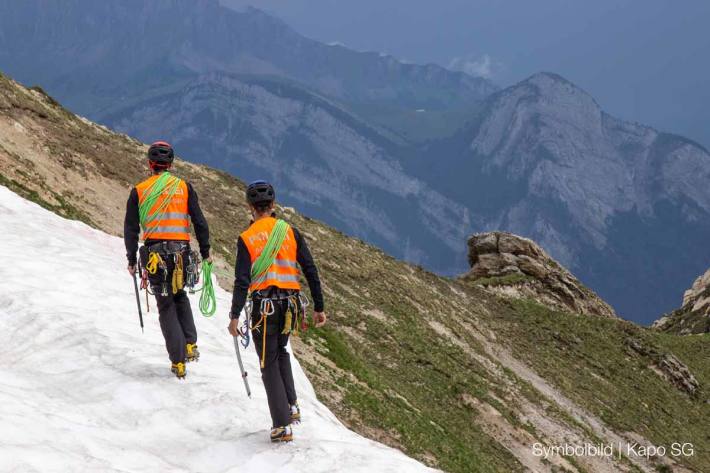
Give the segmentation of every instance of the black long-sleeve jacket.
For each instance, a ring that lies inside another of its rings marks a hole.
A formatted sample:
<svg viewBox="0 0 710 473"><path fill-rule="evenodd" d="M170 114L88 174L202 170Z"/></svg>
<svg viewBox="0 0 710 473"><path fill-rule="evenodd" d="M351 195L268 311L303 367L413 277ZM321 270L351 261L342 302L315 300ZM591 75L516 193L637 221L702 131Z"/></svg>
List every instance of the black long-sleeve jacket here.
<svg viewBox="0 0 710 473"><path fill-rule="evenodd" d="M136 265L137 259L136 254L138 250L138 245L140 232L139 209L139 199L137 189L133 188L128 198L125 218L124 223L124 241L127 253L128 264ZM210 256L209 230L208 225L199 205L198 197L191 184L187 183L188 191L188 211L199 245L201 254L204 260Z"/></svg>
<svg viewBox="0 0 710 473"><path fill-rule="evenodd" d="M230 318L238 318L240 313L246 302L249 288L251 281L251 258L246 245L240 236L237 243L237 253L235 267L235 278ZM297 261L301 268L303 274L307 280L314 303L314 310L321 313L324 309L324 304L322 290L317 268L306 242L300 232L296 229L292 227L297 247Z"/></svg>

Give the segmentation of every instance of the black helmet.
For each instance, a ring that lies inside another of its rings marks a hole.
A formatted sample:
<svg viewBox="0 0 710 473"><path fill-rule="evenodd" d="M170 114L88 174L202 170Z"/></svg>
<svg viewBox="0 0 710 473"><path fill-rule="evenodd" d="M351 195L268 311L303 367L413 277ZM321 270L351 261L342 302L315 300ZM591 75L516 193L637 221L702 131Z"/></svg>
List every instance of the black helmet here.
<svg viewBox="0 0 710 473"><path fill-rule="evenodd" d="M150 162L158 165L165 166L171 165L174 159L174 152L172 146L168 143L164 141L158 141L151 144L151 145L148 151L148 158Z"/></svg>
<svg viewBox="0 0 710 473"><path fill-rule="evenodd" d="M272 203L275 199L275 192L273 186L267 182L262 180L252 182L247 188L246 195L248 203L254 206L261 204Z"/></svg>

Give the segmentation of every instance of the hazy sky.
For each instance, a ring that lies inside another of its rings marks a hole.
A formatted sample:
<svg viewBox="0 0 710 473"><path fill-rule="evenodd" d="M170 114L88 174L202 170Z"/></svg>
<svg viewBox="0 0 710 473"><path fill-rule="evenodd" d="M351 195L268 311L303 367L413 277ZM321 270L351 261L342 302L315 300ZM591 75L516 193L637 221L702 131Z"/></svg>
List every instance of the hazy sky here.
<svg viewBox="0 0 710 473"><path fill-rule="evenodd" d="M647 124L694 139L710 148L710 1L698 0L517 0L356 0L221 0L225 4L240 6L250 4L277 15L303 35L328 43L340 42L353 49L386 52L404 60L420 63L432 62L486 76L500 85L507 86L541 70L557 72L591 93L605 110L619 117Z"/></svg>

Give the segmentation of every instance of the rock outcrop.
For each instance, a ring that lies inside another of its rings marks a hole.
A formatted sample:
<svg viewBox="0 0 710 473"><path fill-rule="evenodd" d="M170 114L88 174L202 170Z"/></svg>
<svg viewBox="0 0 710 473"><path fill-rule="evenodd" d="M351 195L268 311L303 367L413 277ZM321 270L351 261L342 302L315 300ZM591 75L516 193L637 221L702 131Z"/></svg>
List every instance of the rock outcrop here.
<svg viewBox="0 0 710 473"><path fill-rule="evenodd" d="M682 334L710 333L710 269L697 278L690 289L686 290L684 294L681 308L666 315L654 322L653 327L659 330Z"/></svg>
<svg viewBox="0 0 710 473"><path fill-rule="evenodd" d="M690 371L688 367L675 356L671 354L659 352L656 348L646 345L638 339L630 338L625 341L626 345L629 349L637 354L649 359L653 370L660 376L672 384L678 389L686 393L691 396L695 396L699 392L700 386L696 378Z"/></svg>
<svg viewBox="0 0 710 473"><path fill-rule="evenodd" d="M566 311L578 314L616 317L615 311L592 291L584 286L567 270L545 253L543 249L531 240L507 232L491 232L475 234L468 239L470 271L463 277L467 280L503 295L531 299L558 310Z"/></svg>

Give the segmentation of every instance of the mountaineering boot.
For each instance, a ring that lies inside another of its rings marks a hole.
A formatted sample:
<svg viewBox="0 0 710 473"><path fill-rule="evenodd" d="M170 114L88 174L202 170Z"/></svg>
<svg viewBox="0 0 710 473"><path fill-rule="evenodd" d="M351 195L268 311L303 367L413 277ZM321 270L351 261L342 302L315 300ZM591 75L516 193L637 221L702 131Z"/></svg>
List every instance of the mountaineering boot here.
<svg viewBox="0 0 710 473"><path fill-rule="evenodd" d="M184 379L186 375L186 370L185 363L180 362L178 363L173 363L171 367L171 371L175 374L177 378L182 379Z"/></svg>
<svg viewBox="0 0 710 473"><path fill-rule="evenodd" d="M292 424L296 424L300 423L301 418L300 409L297 402L296 404L290 405L290 420Z"/></svg>
<svg viewBox="0 0 710 473"><path fill-rule="evenodd" d="M274 427L271 431L270 437L272 442L289 442L293 440L293 435L292 430L290 426L285 426L281 427Z"/></svg>
<svg viewBox="0 0 710 473"><path fill-rule="evenodd" d="M188 362L199 361L199 359L200 353L196 344L192 344L188 343L186 345L186 361Z"/></svg>

